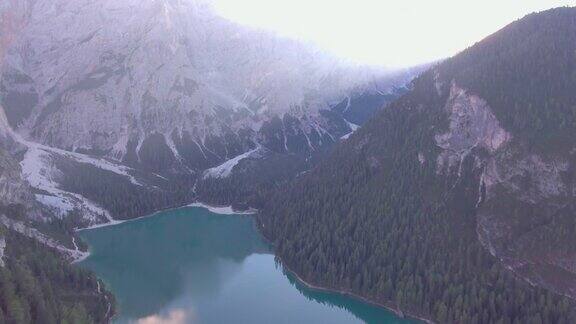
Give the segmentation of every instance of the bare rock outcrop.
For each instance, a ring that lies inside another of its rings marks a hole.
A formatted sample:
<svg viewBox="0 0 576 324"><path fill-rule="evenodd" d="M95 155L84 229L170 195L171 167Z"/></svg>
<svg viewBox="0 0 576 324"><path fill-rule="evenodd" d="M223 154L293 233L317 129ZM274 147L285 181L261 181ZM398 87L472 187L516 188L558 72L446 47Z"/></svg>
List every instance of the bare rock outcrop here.
<svg viewBox="0 0 576 324"><path fill-rule="evenodd" d="M494 153L504 145L511 140L512 136L502 127L486 102L477 96L468 94L466 91L453 82L450 91L450 95L445 107L445 110L449 117L449 127L448 132L437 135L435 139L438 146L442 149L442 153L438 156L437 163L438 171L441 172L451 168L460 164L466 155L476 148L481 148L492 154Z"/></svg>

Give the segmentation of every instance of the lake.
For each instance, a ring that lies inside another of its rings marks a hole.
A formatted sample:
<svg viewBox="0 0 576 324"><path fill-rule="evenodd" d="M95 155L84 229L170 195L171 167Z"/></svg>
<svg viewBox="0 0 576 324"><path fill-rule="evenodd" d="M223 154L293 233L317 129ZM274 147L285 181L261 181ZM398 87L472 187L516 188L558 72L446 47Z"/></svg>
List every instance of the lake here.
<svg viewBox="0 0 576 324"><path fill-rule="evenodd" d="M114 319L114 323L162 323L171 324L192 323L196 324L227 323L243 324L298 323L409 323L410 321L396 317L393 312L338 294L311 290L299 283L276 262L273 252L257 231L252 217L244 215L220 215L199 207L187 207L161 212L156 215L112 226L82 231L79 235L89 244L91 255L79 264L94 271L115 295L118 301L119 313Z"/></svg>

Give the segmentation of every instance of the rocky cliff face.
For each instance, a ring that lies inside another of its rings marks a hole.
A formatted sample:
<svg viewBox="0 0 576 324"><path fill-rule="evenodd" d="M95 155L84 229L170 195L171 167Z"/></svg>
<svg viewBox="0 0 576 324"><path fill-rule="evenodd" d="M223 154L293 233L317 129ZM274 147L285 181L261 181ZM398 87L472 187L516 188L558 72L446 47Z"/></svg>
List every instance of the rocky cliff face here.
<svg viewBox="0 0 576 324"><path fill-rule="evenodd" d="M576 196L573 189L574 157L572 153L562 156L545 154L540 152L532 152L521 146L511 146L488 159L481 174L479 198L482 202L478 211L478 233L481 240L493 254L501 259L511 270L524 277L534 284L539 284L571 297L576 297L576 270L574 266L576 259L576 252L573 247L574 216L574 203Z"/></svg>
<svg viewBox="0 0 576 324"><path fill-rule="evenodd" d="M361 94L368 92L385 95L395 83L375 84L387 75L387 71L350 66L307 45L235 24L217 16L206 2L157 0L135 1L21 1L15 3L26 3L28 13L19 36L7 50L0 88L3 104L12 127L29 140L71 151L94 154L158 172L184 172L212 167L261 145L275 151L313 150L333 141L351 130L341 116L321 114L355 92ZM289 146L289 139L306 142L304 147ZM397 76L403 82L406 76Z"/></svg>
<svg viewBox="0 0 576 324"><path fill-rule="evenodd" d="M285 180L310 167L313 158L352 132L372 114L405 91L404 86L417 71L396 72L348 64L309 45L236 24L217 16L208 1L144 0L113 1L7 0L0 4L0 135L1 160L0 199L5 203L36 208L34 221L69 221L77 227L139 216L167 206L179 205L196 197L225 197L213 203L232 203L254 193L262 182L268 185ZM238 188L235 174L241 172L241 182L257 184L232 198L213 188Z"/></svg>
<svg viewBox="0 0 576 324"><path fill-rule="evenodd" d="M21 154L24 148L14 137L13 131L10 125L1 102L0 103L0 214L4 209L16 206L20 206L27 210L29 216L38 217L38 212L31 186L22 178L22 170L15 155ZM18 35L18 28L21 28L24 23L26 14L28 9L27 3L14 1L8 1L0 4L0 29L2 32L0 35L0 67L3 66L4 55L9 47Z"/></svg>
<svg viewBox="0 0 576 324"><path fill-rule="evenodd" d="M461 164L465 157L474 149L484 149L489 153L493 153L499 149L509 141L511 136L508 132L501 127L499 122L485 101L477 96L470 95L463 89L453 82L451 86L449 95L445 110L448 115L449 125L449 132L437 135L435 139L437 144L443 151L438 157L437 163L439 171Z"/></svg>
<svg viewBox="0 0 576 324"><path fill-rule="evenodd" d="M2 267L4 266L4 262L3 258L4 256L4 252L6 245L5 239L2 233L2 235L0 238L0 267Z"/></svg>
<svg viewBox="0 0 576 324"><path fill-rule="evenodd" d="M21 177L21 170L17 161L5 151L0 150L0 205L7 206L21 204L26 204L33 200L33 196L31 194L30 187Z"/></svg>
<svg viewBox="0 0 576 324"><path fill-rule="evenodd" d="M513 272L524 277L533 284L539 284L571 297L576 298L576 250L571 247L569 233L573 231L573 215L576 193L573 188L574 166L574 150L560 154L531 149L525 139L513 137L510 131L505 130L486 101L460 87L453 81L449 91L445 109L449 123L447 132L436 135L436 145L441 149L436 162L438 173L454 182L453 188L472 177L477 186L478 199L476 204L479 239L492 254L500 259ZM467 159L472 159L473 163L466 164Z"/></svg>

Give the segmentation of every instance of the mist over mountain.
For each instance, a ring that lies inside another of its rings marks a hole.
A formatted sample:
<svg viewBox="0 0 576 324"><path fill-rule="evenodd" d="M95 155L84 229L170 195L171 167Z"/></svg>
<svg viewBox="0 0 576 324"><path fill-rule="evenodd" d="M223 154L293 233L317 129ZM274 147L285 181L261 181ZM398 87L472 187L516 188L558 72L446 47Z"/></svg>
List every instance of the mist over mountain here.
<svg viewBox="0 0 576 324"><path fill-rule="evenodd" d="M155 187L171 187L166 177L186 178L179 184L190 188L203 179L204 170L221 165L224 172L208 173L229 175L238 161L248 158L282 160L286 158L298 166L282 178L304 171L309 165L306 161L312 154L325 149L353 130L374 112L396 96L415 73L411 71L393 71L351 64L322 52L312 46L230 22L215 13L208 1L34 1L14 0L3 4L3 55L0 84L1 105L6 116L3 129L22 146L24 176L35 188L49 193L38 200L61 215L79 207L90 222L117 217L133 217L166 204L165 199L144 210L111 207L110 199L95 194L102 185L85 188L86 178L93 174L98 178L125 182L126 175L138 173L149 184L130 191L157 191ZM186 190L178 196L192 197L197 193ZM87 196L96 202L82 201Z"/></svg>
<svg viewBox="0 0 576 324"><path fill-rule="evenodd" d="M156 138L162 147L172 150L172 156L155 169L185 167L196 169L229 159L254 146L261 128L273 117L289 114L299 119L309 115L313 120L302 123L301 127L308 137L314 137L312 147L329 134L330 122L316 115L343 100L355 91L389 91L394 82L379 82L389 72L376 69L350 66L313 48L295 41L279 38L269 33L240 26L215 15L207 3L192 1L74 1L70 2L36 1L28 4L25 18L13 17L24 27L14 32L14 39L4 58L2 83L3 103L9 122L16 131L37 142L67 150L88 152L122 161L140 162L140 152ZM197 154L203 155L194 159L186 157ZM336 136L346 130L337 130Z"/></svg>

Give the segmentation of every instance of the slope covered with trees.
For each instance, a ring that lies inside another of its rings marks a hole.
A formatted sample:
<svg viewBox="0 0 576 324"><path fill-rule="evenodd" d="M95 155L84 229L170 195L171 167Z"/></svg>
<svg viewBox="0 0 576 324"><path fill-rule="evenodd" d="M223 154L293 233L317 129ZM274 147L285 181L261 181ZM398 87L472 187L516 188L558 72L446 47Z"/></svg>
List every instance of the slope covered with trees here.
<svg viewBox="0 0 576 324"><path fill-rule="evenodd" d="M3 258L4 264L0 269L0 323L18 324L23 323L59 323L63 324L98 323L106 322L113 314L112 296L100 290L96 277L87 271L72 265L65 261L55 252L35 241L25 237L13 231L9 231L2 227L0 236L4 237L6 244L5 254Z"/></svg>
<svg viewBox="0 0 576 324"><path fill-rule="evenodd" d="M191 187L193 182L190 176L183 175L179 178L165 179L155 176L141 177L147 181L137 185L133 184L128 178L120 176L112 172L93 167L84 163L74 163L61 159L58 165L61 170L65 170L60 180L60 187L68 192L77 193L96 203L109 211L114 219L124 220L147 215L159 210L184 205L192 200L192 192Z"/></svg>
<svg viewBox="0 0 576 324"><path fill-rule="evenodd" d="M475 323L571 323L576 319L573 300L555 293L545 282L534 281L535 285L523 280L526 274L518 270L523 259L513 248L515 243L561 247L571 241L553 242L574 236L573 216L522 215L531 204L546 208L575 200L571 195L549 190L547 200L538 200L546 192L534 190L543 182L543 188L571 188L565 177L570 178L575 169L570 166L572 158L566 150L568 136L573 136L576 105L576 8L560 8L526 17L425 73L414 81L413 89L370 121L347 141L336 148L330 157L307 174L276 192L271 199L264 200L259 218L261 230L275 244L278 255L289 268L311 283L354 294L440 322ZM480 124L480 129L500 124L505 130L491 129L482 134L507 134L495 148L481 143L482 136L469 148L458 150L438 144L440 135L453 132L455 116L450 113L454 108L455 92L472 103L460 112L469 118L459 125L465 140L476 131L474 123L486 122L493 112L498 122ZM559 158L568 165L555 183L541 174L555 174L555 169L543 163L526 166L525 158L537 156L544 162ZM484 240L478 234L486 229L478 225L481 212L499 216L495 235L492 231ZM513 179L494 177L488 182L490 166L501 167L502 161L519 175ZM483 102L492 110L481 111L486 118L478 122L468 115L475 109L484 109ZM543 249L547 265L561 268L552 259L550 249ZM451 158L447 172L440 163L446 156ZM526 189L534 196L523 195L509 188ZM504 196L508 204L497 203ZM462 93L456 92L457 86L466 90ZM491 234L499 239L492 242ZM539 231L546 225L546 233ZM553 199L556 205L547 205ZM562 271L571 272L567 266Z"/></svg>
<svg viewBox="0 0 576 324"><path fill-rule="evenodd" d="M444 63L440 68L445 79L454 79L461 86L488 101L494 112L505 128L517 136L528 140L540 149L553 147L562 148L562 141L568 141L576 135L576 71L576 8L558 8L546 12L528 15Z"/></svg>
<svg viewBox="0 0 576 324"><path fill-rule="evenodd" d="M70 217L61 219L54 217L54 221L48 221L51 215L49 211L40 209L33 199L33 193L27 183L20 179L21 170L19 165L3 147L8 141L0 137L0 298L0 324L41 323L67 324L80 323L103 323L108 321L115 312L113 298L98 281L93 273L70 264L70 257L77 256L72 249L78 248L72 241L73 229L75 225ZM65 253L66 246L71 249Z"/></svg>

